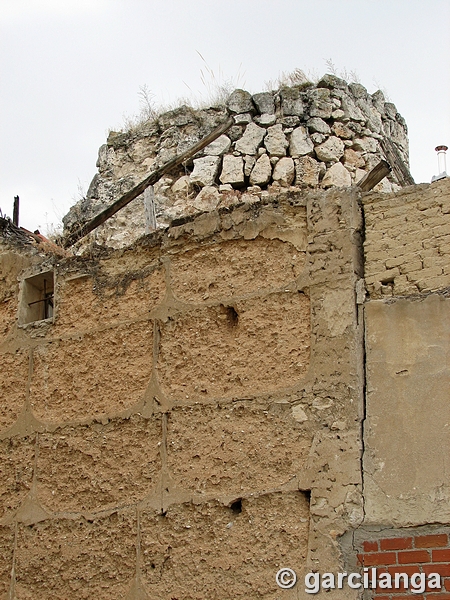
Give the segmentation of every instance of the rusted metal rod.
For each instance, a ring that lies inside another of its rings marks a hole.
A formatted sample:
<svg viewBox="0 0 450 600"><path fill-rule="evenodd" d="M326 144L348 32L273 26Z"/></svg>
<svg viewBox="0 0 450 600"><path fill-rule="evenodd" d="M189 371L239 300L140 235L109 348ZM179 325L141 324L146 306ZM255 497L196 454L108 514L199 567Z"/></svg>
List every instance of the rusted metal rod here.
<svg viewBox="0 0 450 600"><path fill-rule="evenodd" d="M122 196L84 225L80 225L78 230L68 235L63 242L64 248L68 248L92 231L145 191L146 188L154 184L166 173L186 160L190 158L224 133L234 124L234 120L231 116L226 122L222 124L185 152L175 157L151 173L131 190Z"/></svg>

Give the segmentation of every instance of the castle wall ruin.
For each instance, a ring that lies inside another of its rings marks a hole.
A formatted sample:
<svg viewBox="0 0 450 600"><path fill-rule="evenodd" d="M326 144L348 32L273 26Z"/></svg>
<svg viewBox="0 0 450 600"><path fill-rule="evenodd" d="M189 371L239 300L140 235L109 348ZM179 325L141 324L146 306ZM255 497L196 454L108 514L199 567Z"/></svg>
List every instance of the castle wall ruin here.
<svg viewBox="0 0 450 600"><path fill-rule="evenodd" d="M0 350L3 409L0 414L0 590L1 600L106 598L179 600L240 598L295 599L308 597L301 582L305 573L355 571L374 566L387 572L441 572L443 588L410 597L443 600L448 597L450 573L448 455L450 437L448 408L450 184L448 178L432 184L363 193L354 187L267 184L264 190L233 187L233 201L190 211L163 227L171 199L160 201L160 227L144 236L142 218L127 242L115 224L82 244L75 254L55 255L4 234L0 238ZM52 286L52 315L36 320L28 320L29 288L47 277ZM274 582L278 568L295 568L300 583L283 591ZM329 590L329 598L360 598L360 592L347 588ZM386 600L401 597L376 587L363 596Z"/></svg>

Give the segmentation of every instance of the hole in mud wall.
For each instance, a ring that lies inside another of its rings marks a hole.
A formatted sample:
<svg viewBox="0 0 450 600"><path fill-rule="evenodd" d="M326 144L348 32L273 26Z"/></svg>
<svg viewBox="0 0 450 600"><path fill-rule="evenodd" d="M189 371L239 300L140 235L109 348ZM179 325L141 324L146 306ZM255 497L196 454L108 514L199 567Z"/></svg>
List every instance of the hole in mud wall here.
<svg viewBox="0 0 450 600"><path fill-rule="evenodd" d="M239 316L237 312L233 306L227 306L221 305L221 312L225 315L227 323L230 328L234 328L237 327L239 320Z"/></svg>
<svg viewBox="0 0 450 600"><path fill-rule="evenodd" d="M237 515L241 513L242 511L242 499L237 499L232 503L230 504L230 508L233 513L233 514Z"/></svg>
<svg viewBox="0 0 450 600"><path fill-rule="evenodd" d="M28 278L24 279L22 283L22 289L21 302L19 312L19 324L25 324L52 318L54 307L54 271L47 271Z"/></svg>

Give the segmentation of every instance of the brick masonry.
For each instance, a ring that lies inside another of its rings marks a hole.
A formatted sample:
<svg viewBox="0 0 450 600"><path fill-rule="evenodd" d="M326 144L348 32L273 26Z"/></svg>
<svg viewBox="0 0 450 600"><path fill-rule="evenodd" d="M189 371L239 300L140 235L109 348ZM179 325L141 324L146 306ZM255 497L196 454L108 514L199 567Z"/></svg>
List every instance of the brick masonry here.
<svg viewBox="0 0 450 600"><path fill-rule="evenodd" d="M371 298L381 298L426 293L450 287L450 188L448 178L431 185L410 186L394 194L382 194L370 193L363 197L365 224L365 280Z"/></svg>
<svg viewBox="0 0 450 600"><path fill-rule="evenodd" d="M379 587L366 593L376 600L401 600L405 598L414 598L422 600L450 600L450 528L443 528L425 531L419 528L415 529L391 530L390 535L384 530L382 536L378 533L367 534L364 540L364 533L360 531L357 546L358 552L357 556L359 569L364 567L377 569L377 574L388 573L393 577L398 573L405 573L410 577L416 573L422 573L427 576L431 573L438 573L441 577L442 586L440 590L426 588L424 593L413 593L409 590L399 589L384 589Z"/></svg>

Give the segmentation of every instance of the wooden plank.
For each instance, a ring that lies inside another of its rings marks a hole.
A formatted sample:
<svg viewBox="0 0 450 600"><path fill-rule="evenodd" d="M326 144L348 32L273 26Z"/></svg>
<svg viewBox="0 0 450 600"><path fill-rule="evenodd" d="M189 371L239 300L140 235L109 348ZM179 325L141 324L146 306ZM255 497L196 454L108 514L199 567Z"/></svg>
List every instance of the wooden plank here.
<svg viewBox="0 0 450 600"><path fill-rule="evenodd" d="M19 196L15 196L14 198L13 211L13 224L18 227L19 225Z"/></svg>
<svg viewBox="0 0 450 600"><path fill-rule="evenodd" d="M144 204L145 226L145 232L147 235L151 231L156 229L157 225L156 221L155 204L155 200L153 184L144 190Z"/></svg>
<svg viewBox="0 0 450 600"><path fill-rule="evenodd" d="M399 183L402 187L416 184L410 172L402 159L398 150L393 142L388 138L382 138L380 142L381 147L389 164L390 164L395 175Z"/></svg>
<svg viewBox="0 0 450 600"><path fill-rule="evenodd" d="M166 173L190 158L224 133L234 124L234 118L230 117L227 121L220 125L196 144L183 153L175 157L151 173L131 190L122 196L84 225L80 224L77 230L70 234L64 239L63 244L65 248L69 247L84 237L145 191L147 187L154 184Z"/></svg>
<svg viewBox="0 0 450 600"><path fill-rule="evenodd" d="M391 167L386 161L382 160L368 173L355 185L362 190L361 191L365 192L369 191L375 187L379 182L391 172Z"/></svg>

